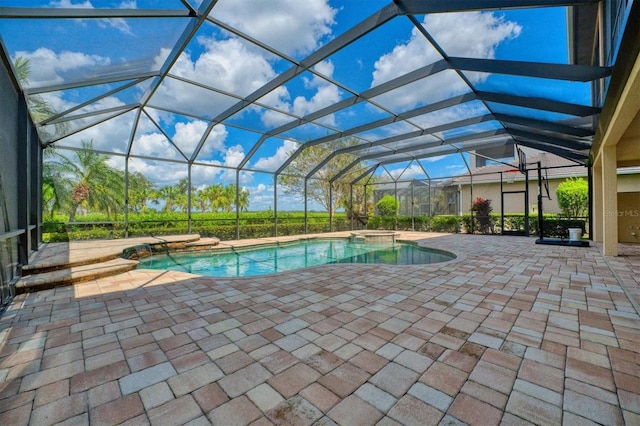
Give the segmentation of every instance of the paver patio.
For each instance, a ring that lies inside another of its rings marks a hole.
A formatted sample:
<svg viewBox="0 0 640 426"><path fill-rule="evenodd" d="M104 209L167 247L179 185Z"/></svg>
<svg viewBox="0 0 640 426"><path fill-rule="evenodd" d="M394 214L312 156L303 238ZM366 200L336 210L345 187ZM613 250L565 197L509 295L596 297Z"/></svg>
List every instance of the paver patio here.
<svg viewBox="0 0 640 426"><path fill-rule="evenodd" d="M405 233L401 237L458 254L456 261L431 265L396 266L374 265L330 265L260 277L215 279L174 272L141 270L41 292L19 295L0 321L0 425L93 424L170 425L177 424L415 425L442 424L640 424L640 245L621 245L622 257L604 258L598 246L586 248L535 245L533 238L515 237Z"/></svg>

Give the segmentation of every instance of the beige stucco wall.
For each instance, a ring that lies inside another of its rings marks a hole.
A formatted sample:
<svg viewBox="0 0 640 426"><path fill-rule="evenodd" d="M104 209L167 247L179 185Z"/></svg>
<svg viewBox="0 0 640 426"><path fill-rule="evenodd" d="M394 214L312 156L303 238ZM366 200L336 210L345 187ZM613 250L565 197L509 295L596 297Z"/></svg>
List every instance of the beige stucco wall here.
<svg viewBox="0 0 640 426"><path fill-rule="evenodd" d="M473 198L479 197L489 199L491 199L494 213L499 213L501 209L500 183L496 183L474 184L473 191ZM558 185L566 180L564 177L559 179L549 179L549 193L551 200L547 198L543 198L543 211L546 213L553 213L560 214L562 211L558 205L555 193ZM640 194L640 174L618 175L618 193L631 193ZM523 213L524 201L524 194L505 194L505 213ZM537 181L529 181L529 208L530 213L537 213L537 204L538 188ZM468 213L472 202L471 198L469 185L462 185L462 213ZM504 191L520 191L524 190L524 182L515 182L513 183L504 183L503 186ZM625 208L640 209L640 203L627 205ZM628 201L633 204L634 197L623 198ZM546 194L543 187L543 195L547 195ZM619 226L623 226L622 222Z"/></svg>
<svg viewBox="0 0 640 426"><path fill-rule="evenodd" d="M618 192L618 210L617 214L618 224L618 242L627 242L640 243L640 191L636 192Z"/></svg>
<svg viewBox="0 0 640 426"><path fill-rule="evenodd" d="M493 208L493 213L501 213L501 200L500 185L498 181L498 183L473 184L473 199L479 197L492 200L491 204ZM555 193L557 186L565 179L549 179L549 192L551 200L545 197L543 200L543 211L546 213L560 213L561 211L557 203ZM505 213L524 213L524 194L505 194ZM537 181L529 181L529 213L537 213L538 186ZM462 187L462 213L468 213L472 202L469 184ZM503 191L523 191L525 186L525 182L515 182L513 183L503 183ZM543 187L543 195L547 194Z"/></svg>

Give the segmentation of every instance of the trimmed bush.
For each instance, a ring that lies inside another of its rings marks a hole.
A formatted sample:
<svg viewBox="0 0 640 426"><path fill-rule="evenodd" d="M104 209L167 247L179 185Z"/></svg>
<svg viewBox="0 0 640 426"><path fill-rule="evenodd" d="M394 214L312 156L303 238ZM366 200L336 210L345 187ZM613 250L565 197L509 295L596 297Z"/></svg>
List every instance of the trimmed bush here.
<svg viewBox="0 0 640 426"><path fill-rule="evenodd" d="M376 204L376 208L379 216L395 216L398 210L400 205L399 201L392 196L388 194L379 200Z"/></svg>
<svg viewBox="0 0 640 426"><path fill-rule="evenodd" d="M558 203L563 212L564 216L573 218L586 216L588 213L588 184L586 180L581 178L570 178L559 184L556 191L556 195Z"/></svg>

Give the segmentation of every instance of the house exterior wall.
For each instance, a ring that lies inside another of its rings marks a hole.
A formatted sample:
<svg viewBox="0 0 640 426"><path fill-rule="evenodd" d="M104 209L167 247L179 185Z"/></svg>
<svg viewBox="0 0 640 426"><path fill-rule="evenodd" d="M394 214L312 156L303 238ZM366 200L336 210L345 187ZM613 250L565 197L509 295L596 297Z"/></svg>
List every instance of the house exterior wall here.
<svg viewBox="0 0 640 426"><path fill-rule="evenodd" d="M501 201L500 182L493 182L491 183L481 183L473 185L473 199L479 197L492 200L491 204L493 208L493 213L500 213L502 208ZM549 192L551 200L545 197L543 200L543 211L546 213L561 213L562 210L558 206L555 194L558 185L566 179L548 179ZM524 193L519 194L505 194L505 213L524 213ZM529 180L529 213L537 213L538 209L537 204L538 188L538 184L536 180ZM462 213L464 214L469 212L472 202L470 185L462 185L461 195L462 203ZM524 181L517 181L512 183L503 183L503 191L524 191L525 187ZM547 195L543 186L543 195Z"/></svg>
<svg viewBox="0 0 640 426"><path fill-rule="evenodd" d="M618 213L617 217L618 221L618 241L628 243L640 243L640 191L634 192L618 192Z"/></svg>
<svg viewBox="0 0 640 426"><path fill-rule="evenodd" d="M640 204L635 197L640 196L640 174L628 174L626 175L618 175L617 184L617 190L619 194L623 193L636 194L627 196L619 197L619 202L625 203L617 210L640 210ZM479 197L492 200L493 211L498 214L501 210L500 182L495 182L473 184L473 198ZM543 200L543 212L559 214L563 212L557 202L556 192L558 185L564 182L566 178L550 179L548 181L550 200L546 196ZM524 194L505 194L505 213L524 213ZM529 213L537 213L537 203L538 187L537 180L529 181ZM472 202L469 185L462 185L461 197L462 201L462 213L468 213ZM523 191L525 186L523 181L502 184L504 191ZM635 226L640 227L640 217L637 217ZM626 222L618 225L629 229ZM640 242L636 237L632 242ZM543 187L543 195L547 195ZM633 220L633 215L627 219Z"/></svg>

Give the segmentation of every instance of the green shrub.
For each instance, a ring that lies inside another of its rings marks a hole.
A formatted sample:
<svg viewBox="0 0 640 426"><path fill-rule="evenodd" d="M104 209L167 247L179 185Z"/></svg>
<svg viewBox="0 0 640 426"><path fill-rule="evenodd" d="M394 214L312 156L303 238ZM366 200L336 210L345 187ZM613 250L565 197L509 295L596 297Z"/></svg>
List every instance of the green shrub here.
<svg viewBox="0 0 640 426"><path fill-rule="evenodd" d="M588 184L586 180L581 178L570 178L559 184L556 191L556 195L558 203L563 212L564 216L573 218L578 217L585 217L588 213Z"/></svg>
<svg viewBox="0 0 640 426"><path fill-rule="evenodd" d="M460 232L461 226L461 220L460 216L450 215L433 216L430 222L429 231L434 232L456 233Z"/></svg>
<svg viewBox="0 0 640 426"><path fill-rule="evenodd" d="M376 208L379 216L395 216L398 210L400 205L399 201L392 196L388 194L381 198L376 204Z"/></svg>
<svg viewBox="0 0 640 426"><path fill-rule="evenodd" d="M103 215L79 216L77 223L68 224L65 217L57 216L51 220L43 223L43 242L57 242L73 240L124 238L125 232L125 222L111 222ZM189 228L188 214L179 212L152 212L141 214L130 214L127 232L130 237L186 234ZM236 212L219 213L192 213L191 233L197 233L204 237L216 237L226 241L236 239ZM273 212L242 212L239 217L240 238L272 237L274 233L274 219ZM304 234L304 212L283 212L278 214L278 235ZM330 228L328 213L314 212L308 215L308 232L313 233L328 232ZM336 213L333 217L334 230L348 230L352 226L345 213Z"/></svg>
<svg viewBox="0 0 640 426"><path fill-rule="evenodd" d="M396 229L396 216L375 216L370 218L367 224L367 229L371 229L374 230L379 229L392 230ZM397 219L400 221L400 218Z"/></svg>
<svg viewBox="0 0 640 426"><path fill-rule="evenodd" d="M545 218L544 223L544 237L561 238L569 238L569 228L578 228L582 229L583 234L585 233L586 221L578 219L554 218ZM536 235L539 235L538 228L538 224L536 219L533 227L535 230Z"/></svg>

